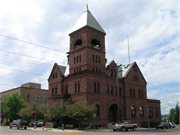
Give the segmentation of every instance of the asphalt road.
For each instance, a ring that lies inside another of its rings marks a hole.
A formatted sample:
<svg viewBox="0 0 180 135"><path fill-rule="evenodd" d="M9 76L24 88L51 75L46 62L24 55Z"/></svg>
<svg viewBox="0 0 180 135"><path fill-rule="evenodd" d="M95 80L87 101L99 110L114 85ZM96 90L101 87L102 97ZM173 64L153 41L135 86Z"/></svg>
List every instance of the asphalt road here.
<svg viewBox="0 0 180 135"><path fill-rule="evenodd" d="M136 131L128 130L130 131L122 132L118 132L120 131L116 132L112 131L108 132L95 133L91 133L89 132L83 131L83 133L76 133L74 134L88 135L93 135L91 134L96 135L180 135L180 130L178 129L168 129L160 130L162 129L158 130L154 129L147 130L149 129L137 129ZM25 129L9 129L9 127L0 127L0 135L35 135L33 134L38 135L63 135L72 134L74 133L59 133L55 132L39 131L35 131L31 129L23 130Z"/></svg>

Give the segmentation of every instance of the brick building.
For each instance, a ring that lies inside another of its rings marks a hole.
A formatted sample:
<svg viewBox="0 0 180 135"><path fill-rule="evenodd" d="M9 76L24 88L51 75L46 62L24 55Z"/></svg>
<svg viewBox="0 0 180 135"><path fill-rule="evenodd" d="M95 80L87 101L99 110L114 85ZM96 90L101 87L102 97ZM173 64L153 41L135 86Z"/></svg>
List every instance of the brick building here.
<svg viewBox="0 0 180 135"><path fill-rule="evenodd" d="M68 63L67 67L59 65L55 63L48 79L49 85L48 103L51 103L63 100L65 101L69 99L73 103L77 101L83 102L87 102L88 105L92 104L96 105L98 118L96 120L96 124L99 126L103 126L114 121L118 121L118 109L117 94L119 97L119 116L120 120L129 120L132 122L136 122L140 127L143 122L148 121L148 110L147 106L149 105L149 114L151 115L152 119L160 121L161 119L160 102L159 100L147 99L147 95L146 88L147 83L136 62L131 63L129 64L119 65L113 61L109 63L106 62L105 53L105 37L106 33L96 20L91 13L87 7L87 9L80 18L73 28L70 34L70 49L68 53ZM87 123L92 123L94 122L88 119ZM118 87L116 80L118 74Z"/></svg>
<svg viewBox="0 0 180 135"><path fill-rule="evenodd" d="M29 105L33 102L36 102L36 98L40 99L38 101L39 106L40 105L43 105L41 104L47 105L48 101L48 90L46 89L41 89L41 84L37 83L32 83L28 82L30 83L23 84L19 87L4 91L0 93L1 97L9 95L13 93L17 92L22 95L21 96L21 97L24 101L25 103L26 101L27 105Z"/></svg>

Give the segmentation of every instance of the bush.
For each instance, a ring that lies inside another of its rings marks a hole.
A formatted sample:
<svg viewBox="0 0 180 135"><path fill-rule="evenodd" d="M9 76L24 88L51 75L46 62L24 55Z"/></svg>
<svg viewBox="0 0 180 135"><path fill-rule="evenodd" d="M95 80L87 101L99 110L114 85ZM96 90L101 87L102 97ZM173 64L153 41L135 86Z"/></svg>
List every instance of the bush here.
<svg viewBox="0 0 180 135"><path fill-rule="evenodd" d="M166 118L164 118L163 117L162 122L166 122Z"/></svg>
<svg viewBox="0 0 180 135"><path fill-rule="evenodd" d="M149 123L150 123L150 127L156 127L160 122L155 120L151 120ZM144 128L148 128L148 123L147 121L143 126Z"/></svg>
<svg viewBox="0 0 180 135"><path fill-rule="evenodd" d="M91 129L94 128L94 127L91 123L87 128Z"/></svg>

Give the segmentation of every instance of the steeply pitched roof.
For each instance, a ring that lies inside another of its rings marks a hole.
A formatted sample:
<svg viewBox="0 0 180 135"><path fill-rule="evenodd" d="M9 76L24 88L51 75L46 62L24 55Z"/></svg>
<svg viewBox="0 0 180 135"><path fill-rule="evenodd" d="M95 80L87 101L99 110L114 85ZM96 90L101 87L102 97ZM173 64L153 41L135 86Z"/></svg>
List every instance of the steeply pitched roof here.
<svg viewBox="0 0 180 135"><path fill-rule="evenodd" d="M66 68L65 66L58 65L59 68L62 74L64 75Z"/></svg>
<svg viewBox="0 0 180 135"><path fill-rule="evenodd" d="M91 13L88 8L87 6L87 9L82 15L75 25L74 26L70 33L71 33L85 26L89 26L95 29L104 33L106 32L103 30L103 29Z"/></svg>

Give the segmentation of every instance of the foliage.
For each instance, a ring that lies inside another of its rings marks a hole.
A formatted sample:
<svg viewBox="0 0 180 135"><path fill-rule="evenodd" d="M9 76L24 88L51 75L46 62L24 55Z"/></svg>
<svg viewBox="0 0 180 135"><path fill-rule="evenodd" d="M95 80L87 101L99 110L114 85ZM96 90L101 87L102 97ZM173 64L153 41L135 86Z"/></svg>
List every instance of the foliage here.
<svg viewBox="0 0 180 135"><path fill-rule="evenodd" d="M19 110L18 115L22 117L24 119L28 120L28 122L30 122L32 118L33 119L35 118L31 116L31 113L36 111L36 120L41 119L46 120L47 119L47 115L48 107L43 105L37 106L37 112L36 109L36 103L35 102L25 108L20 109L20 112Z"/></svg>
<svg viewBox="0 0 180 135"><path fill-rule="evenodd" d="M155 127L160 124L160 122L155 120L151 120L150 123L150 127ZM148 128L148 123L147 121L143 127Z"/></svg>
<svg viewBox="0 0 180 135"><path fill-rule="evenodd" d="M95 111L95 106L93 105L89 106L88 107L86 103L76 102L73 106L72 104L72 108L71 108L73 113L72 114L72 118L78 121L79 128L81 125L81 121L85 119L86 118L91 118L93 114Z"/></svg>
<svg viewBox="0 0 180 135"><path fill-rule="evenodd" d="M20 94L16 92L10 95L7 95L7 96L5 100L5 110L4 110L6 115L10 121L14 119L18 119L19 117L17 114L21 108L23 108L27 106L25 102L24 104L24 100L22 99Z"/></svg>
<svg viewBox="0 0 180 135"><path fill-rule="evenodd" d="M166 122L166 118L164 118L163 117L162 122Z"/></svg>
<svg viewBox="0 0 180 135"><path fill-rule="evenodd" d="M170 111L171 116L172 116L173 118L174 114L175 109L173 108L171 108Z"/></svg>
<svg viewBox="0 0 180 135"><path fill-rule="evenodd" d="M85 119L86 118L91 118L93 114L95 111L95 106L93 105L89 106L88 107L86 103L77 102L74 104L70 104L69 102L65 102L61 101L61 102L54 103L54 104L49 106L49 117L51 117L53 122L58 121L56 120L61 120L63 121L69 119L73 119L78 121L78 124L80 128L81 122L81 121Z"/></svg>
<svg viewBox="0 0 180 135"><path fill-rule="evenodd" d="M94 128L94 127L91 123L87 128L91 129Z"/></svg>
<svg viewBox="0 0 180 135"><path fill-rule="evenodd" d="M173 118L173 122L177 124L179 124L179 107L177 103L176 105Z"/></svg>

